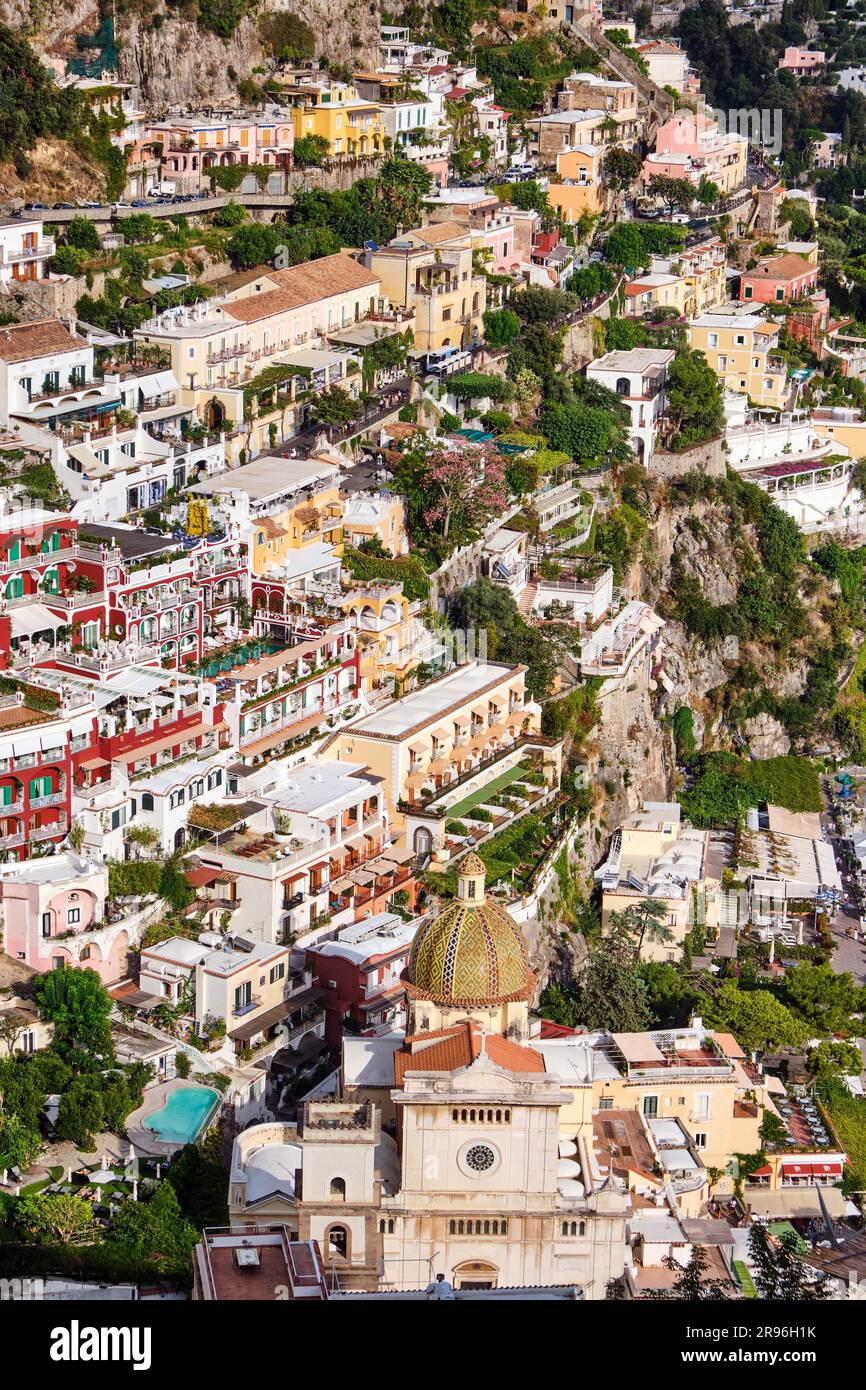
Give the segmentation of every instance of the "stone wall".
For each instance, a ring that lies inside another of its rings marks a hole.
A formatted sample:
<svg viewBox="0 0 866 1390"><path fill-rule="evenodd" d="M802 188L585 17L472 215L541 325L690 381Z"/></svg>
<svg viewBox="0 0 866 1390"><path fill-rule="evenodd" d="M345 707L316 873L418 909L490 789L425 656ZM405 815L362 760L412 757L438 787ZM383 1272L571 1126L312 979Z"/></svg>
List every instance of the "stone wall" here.
<svg viewBox="0 0 866 1390"><path fill-rule="evenodd" d="M723 439L719 437L680 452L669 452L658 449L654 451L648 472L651 476L666 479L679 478L694 472L717 478L724 478L726 471L726 464L723 446Z"/></svg>

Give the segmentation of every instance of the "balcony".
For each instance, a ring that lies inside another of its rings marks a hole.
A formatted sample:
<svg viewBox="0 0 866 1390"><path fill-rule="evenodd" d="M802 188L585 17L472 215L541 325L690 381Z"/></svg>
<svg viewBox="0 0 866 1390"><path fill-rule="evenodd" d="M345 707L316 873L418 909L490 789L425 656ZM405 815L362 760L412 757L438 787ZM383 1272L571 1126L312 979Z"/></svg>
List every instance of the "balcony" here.
<svg viewBox="0 0 866 1390"><path fill-rule="evenodd" d="M250 1014L260 1007L261 1003L261 996L258 994L253 994L247 1000L233 1008L232 1013L232 1017L241 1017Z"/></svg>
<svg viewBox="0 0 866 1390"><path fill-rule="evenodd" d="M12 266L18 264L48 259L56 253L56 244L53 237L43 237L37 246L27 247L20 250L11 250L0 247L0 266Z"/></svg>
<svg viewBox="0 0 866 1390"><path fill-rule="evenodd" d="M67 798L66 790L64 789L46 796L30 799L30 810L36 810L65 803ZM3 808L7 811L11 808Z"/></svg>
<svg viewBox="0 0 866 1390"><path fill-rule="evenodd" d="M226 362L246 356L250 352L249 343L235 347L226 349L213 353L209 353L206 358L206 365L211 366Z"/></svg>
<svg viewBox="0 0 866 1390"><path fill-rule="evenodd" d="M56 822L42 827L38 827L30 831L27 838L32 842L39 842L49 840L65 834L68 829L68 824L65 816Z"/></svg>
<svg viewBox="0 0 866 1390"><path fill-rule="evenodd" d="M11 848L18 847L24 844L25 840L24 833L19 831L11 834L4 837L0 837L0 848Z"/></svg>

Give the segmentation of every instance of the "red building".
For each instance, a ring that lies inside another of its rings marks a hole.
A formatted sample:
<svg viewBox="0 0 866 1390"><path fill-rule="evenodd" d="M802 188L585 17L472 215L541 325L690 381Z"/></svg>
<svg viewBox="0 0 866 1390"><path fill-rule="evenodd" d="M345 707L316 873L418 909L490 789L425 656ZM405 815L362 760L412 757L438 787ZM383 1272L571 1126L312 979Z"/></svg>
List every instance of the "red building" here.
<svg viewBox="0 0 866 1390"><path fill-rule="evenodd" d="M743 302L770 303L786 303L801 299L808 299L817 288L818 266L796 254L790 253L764 259L754 268L743 272L740 281L739 299Z"/></svg>
<svg viewBox="0 0 866 1390"><path fill-rule="evenodd" d="M383 912L342 929L333 940L322 942L307 951L307 962L313 972L315 984L325 992L323 1001L326 1019L325 1038L331 1045L338 1045L347 1022L351 1031L365 1031L389 1023L399 1024L405 1015L405 989L400 979L407 963L419 919L407 921L393 913Z"/></svg>

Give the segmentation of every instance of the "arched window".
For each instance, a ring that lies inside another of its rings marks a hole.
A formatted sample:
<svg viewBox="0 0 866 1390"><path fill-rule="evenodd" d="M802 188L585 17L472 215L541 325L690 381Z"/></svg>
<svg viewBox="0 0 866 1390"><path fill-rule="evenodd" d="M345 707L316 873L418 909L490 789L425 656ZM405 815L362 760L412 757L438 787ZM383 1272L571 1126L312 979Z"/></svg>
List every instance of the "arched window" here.
<svg viewBox="0 0 866 1390"><path fill-rule="evenodd" d="M490 1234L490 1224L488 1220L483 1223L483 1234L487 1235Z"/></svg>
<svg viewBox="0 0 866 1390"><path fill-rule="evenodd" d="M388 1233L394 1233L395 1227L395 1223L393 1218L388 1219Z"/></svg>
<svg viewBox="0 0 866 1390"><path fill-rule="evenodd" d="M500 1224L500 1234L504 1235L507 1234L507 1220L502 1220Z"/></svg>
<svg viewBox="0 0 866 1390"><path fill-rule="evenodd" d="M628 396L630 393L630 383L629 378L623 377L616 380L616 393L622 396Z"/></svg>
<svg viewBox="0 0 866 1390"><path fill-rule="evenodd" d="M452 1219L449 1223L449 1233L452 1235L456 1234L457 1227L457 1223Z"/></svg>
<svg viewBox="0 0 866 1390"><path fill-rule="evenodd" d="M141 806L142 810L153 810L154 804L153 795L144 791L141 798Z"/></svg>
<svg viewBox="0 0 866 1390"><path fill-rule="evenodd" d="M331 1180L330 1187L330 1195L332 1199L339 1200L345 1200L346 1194L346 1184L344 1179L338 1177Z"/></svg>
<svg viewBox="0 0 866 1390"><path fill-rule="evenodd" d="M465 1229L463 1220L459 1220L457 1224L457 1233L463 1235Z"/></svg>
<svg viewBox="0 0 866 1390"><path fill-rule="evenodd" d="M586 1232L586 1222L582 1219L578 1224L578 1229L577 1234L580 1236L585 1236Z"/></svg>
<svg viewBox="0 0 866 1390"><path fill-rule="evenodd" d="M563 1236L567 1236L569 1232L568 1231L568 1223L563 1221L561 1229L561 1233Z"/></svg>
<svg viewBox="0 0 866 1390"><path fill-rule="evenodd" d="M494 1220L492 1224L492 1234L496 1236L499 1232L499 1221Z"/></svg>
<svg viewBox="0 0 866 1390"><path fill-rule="evenodd" d="M345 1227L338 1225L330 1228L327 1239L329 1256L346 1259L348 1253L348 1232Z"/></svg>

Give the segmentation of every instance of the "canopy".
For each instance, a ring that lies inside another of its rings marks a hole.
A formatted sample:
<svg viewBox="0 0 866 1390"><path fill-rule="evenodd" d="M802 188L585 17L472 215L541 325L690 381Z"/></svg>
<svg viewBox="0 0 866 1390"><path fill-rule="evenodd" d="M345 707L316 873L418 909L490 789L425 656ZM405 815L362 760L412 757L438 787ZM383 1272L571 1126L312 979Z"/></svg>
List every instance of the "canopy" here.
<svg viewBox="0 0 866 1390"><path fill-rule="evenodd" d="M25 607L12 609L10 614L12 638L29 637L39 632L54 631L67 625L68 619L54 615L45 605L38 603L29 604Z"/></svg>

